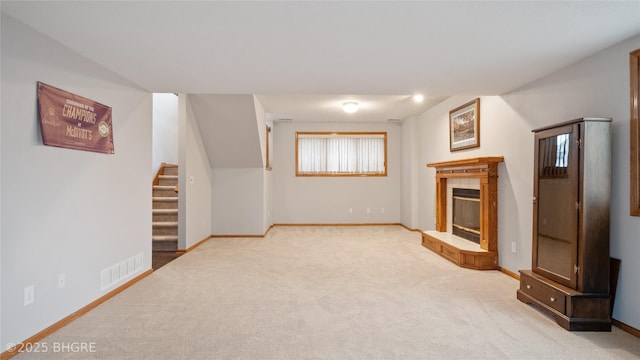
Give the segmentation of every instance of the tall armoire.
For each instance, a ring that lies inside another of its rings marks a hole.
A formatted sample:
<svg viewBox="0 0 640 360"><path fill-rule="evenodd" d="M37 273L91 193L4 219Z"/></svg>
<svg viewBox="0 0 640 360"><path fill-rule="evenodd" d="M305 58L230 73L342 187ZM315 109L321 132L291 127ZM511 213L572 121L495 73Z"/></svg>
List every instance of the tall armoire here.
<svg viewBox="0 0 640 360"><path fill-rule="evenodd" d="M611 331L611 310L609 290L610 277L609 238L611 143L610 118L581 118L552 126L534 130L535 143L533 209L532 270L520 270L520 287L516 294L519 300L533 305L552 316L560 326L573 331Z"/></svg>

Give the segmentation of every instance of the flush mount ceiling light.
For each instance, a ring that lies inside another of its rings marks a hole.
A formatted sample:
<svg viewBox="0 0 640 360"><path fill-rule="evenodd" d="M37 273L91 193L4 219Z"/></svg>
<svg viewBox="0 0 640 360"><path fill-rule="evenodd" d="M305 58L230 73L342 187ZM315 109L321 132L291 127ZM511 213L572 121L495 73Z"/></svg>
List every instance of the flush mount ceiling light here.
<svg viewBox="0 0 640 360"><path fill-rule="evenodd" d="M358 109L359 105L358 102L354 101L348 101L342 103L343 110L348 113L354 113L359 110Z"/></svg>
<svg viewBox="0 0 640 360"><path fill-rule="evenodd" d="M412 95L414 96L412 97L415 102L420 103L424 100L424 96L420 94L414 94L416 95Z"/></svg>

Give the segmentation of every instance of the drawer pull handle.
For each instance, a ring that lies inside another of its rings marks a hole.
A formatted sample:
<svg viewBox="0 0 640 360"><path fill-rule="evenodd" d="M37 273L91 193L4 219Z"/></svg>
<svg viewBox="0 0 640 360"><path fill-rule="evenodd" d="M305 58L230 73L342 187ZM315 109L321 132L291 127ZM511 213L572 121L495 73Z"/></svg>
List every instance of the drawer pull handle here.
<svg viewBox="0 0 640 360"><path fill-rule="evenodd" d="M553 302L557 301L556 300L554 297L550 297L550 301Z"/></svg>
<svg viewBox="0 0 640 360"><path fill-rule="evenodd" d="M528 289L531 289L531 285L526 285L527 290Z"/></svg>

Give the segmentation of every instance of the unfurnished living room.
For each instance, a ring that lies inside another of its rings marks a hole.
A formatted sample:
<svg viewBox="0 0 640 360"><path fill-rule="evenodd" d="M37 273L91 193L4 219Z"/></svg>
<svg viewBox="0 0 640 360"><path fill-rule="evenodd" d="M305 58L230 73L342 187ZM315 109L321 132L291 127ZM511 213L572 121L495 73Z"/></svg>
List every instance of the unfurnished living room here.
<svg viewBox="0 0 640 360"><path fill-rule="evenodd" d="M0 150L0 359L640 359L640 83L640 1L21 1L0 1Z"/></svg>

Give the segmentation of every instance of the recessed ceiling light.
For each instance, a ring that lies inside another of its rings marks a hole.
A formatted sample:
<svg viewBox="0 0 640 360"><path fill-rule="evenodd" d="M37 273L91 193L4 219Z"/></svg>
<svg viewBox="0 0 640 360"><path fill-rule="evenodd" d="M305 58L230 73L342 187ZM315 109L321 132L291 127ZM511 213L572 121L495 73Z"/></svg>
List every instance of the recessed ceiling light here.
<svg viewBox="0 0 640 360"><path fill-rule="evenodd" d="M348 101L342 103L343 110L348 113L354 113L359 110L358 109L359 105L358 102L354 101Z"/></svg>
<svg viewBox="0 0 640 360"><path fill-rule="evenodd" d="M416 95L412 95L414 96L412 97L414 101L419 103L423 101L424 100L424 96L420 94L414 94Z"/></svg>

